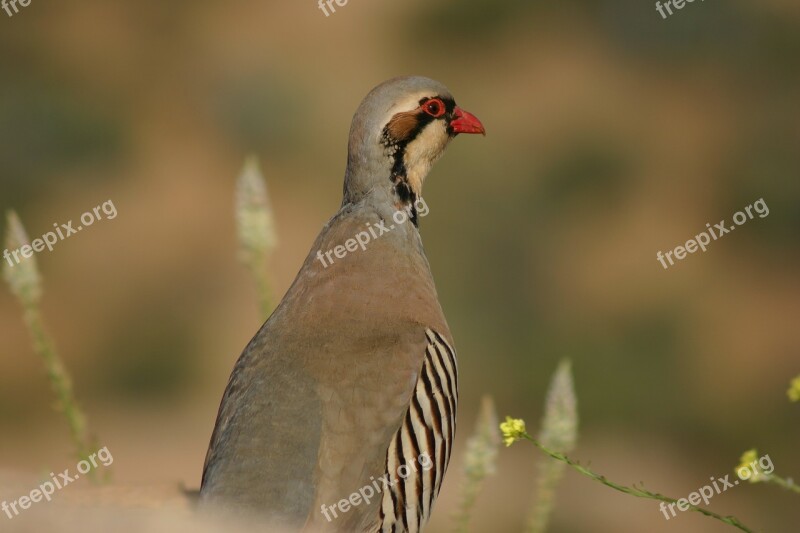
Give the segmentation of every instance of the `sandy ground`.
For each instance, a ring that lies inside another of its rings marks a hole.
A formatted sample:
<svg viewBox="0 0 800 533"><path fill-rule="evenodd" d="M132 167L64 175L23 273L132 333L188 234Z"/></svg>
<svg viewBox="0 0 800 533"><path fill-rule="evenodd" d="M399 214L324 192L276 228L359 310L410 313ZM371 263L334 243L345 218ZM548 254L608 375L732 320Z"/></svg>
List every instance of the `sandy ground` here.
<svg viewBox="0 0 800 533"><path fill-rule="evenodd" d="M42 500L10 519L5 512L0 513L0 530L9 533L40 533L44 532L85 533L113 531L119 533L178 533L187 532L210 533L231 533L261 531L275 532L275 528L265 528L239 516L220 518L195 511L193 497L177 485L145 486L93 486L89 484L81 484L55 493L50 501ZM0 471L0 502L15 502L23 495L27 495L43 481L28 475L7 471Z"/></svg>

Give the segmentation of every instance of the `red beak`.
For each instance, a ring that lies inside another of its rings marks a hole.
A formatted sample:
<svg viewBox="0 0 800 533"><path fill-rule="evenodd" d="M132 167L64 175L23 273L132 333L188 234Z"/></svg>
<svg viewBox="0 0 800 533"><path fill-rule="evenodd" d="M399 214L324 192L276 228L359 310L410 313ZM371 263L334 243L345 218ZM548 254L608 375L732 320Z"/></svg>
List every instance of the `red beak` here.
<svg viewBox="0 0 800 533"><path fill-rule="evenodd" d="M454 110L454 118L450 123L450 127L453 134L465 133L466 134L486 134L485 129L480 120L470 113L456 106Z"/></svg>

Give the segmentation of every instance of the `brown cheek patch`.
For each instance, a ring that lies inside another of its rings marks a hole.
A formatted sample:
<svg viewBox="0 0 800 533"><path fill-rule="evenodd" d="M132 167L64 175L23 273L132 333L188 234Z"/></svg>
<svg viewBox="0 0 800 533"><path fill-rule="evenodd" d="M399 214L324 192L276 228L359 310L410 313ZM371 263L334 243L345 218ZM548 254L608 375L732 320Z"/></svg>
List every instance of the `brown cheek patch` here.
<svg viewBox="0 0 800 533"><path fill-rule="evenodd" d="M398 113L392 117L386 127L388 132L393 139L400 142L408 140L418 124L417 114L415 111Z"/></svg>

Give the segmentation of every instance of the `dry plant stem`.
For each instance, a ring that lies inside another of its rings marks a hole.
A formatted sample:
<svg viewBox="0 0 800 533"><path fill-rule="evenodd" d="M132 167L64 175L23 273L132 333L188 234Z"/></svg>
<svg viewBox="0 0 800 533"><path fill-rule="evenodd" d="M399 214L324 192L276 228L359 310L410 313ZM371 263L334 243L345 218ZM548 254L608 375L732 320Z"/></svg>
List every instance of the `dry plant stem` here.
<svg viewBox="0 0 800 533"><path fill-rule="evenodd" d="M577 441L578 429L577 400L575 394L570 362L562 359L552 379L548 390L544 414L538 440L547 448L560 450L566 454L573 450ZM566 464L555 461L543 461L538 465L539 469L536 494L527 523L527 533L543 533L547 531L556 497L556 490L562 478Z"/></svg>
<svg viewBox="0 0 800 533"><path fill-rule="evenodd" d="M547 527L550 521L550 516L555 504L555 490L561 478L563 468L558 467L566 467L563 463L547 461L547 464L543 465L537 482L537 494L528 523L528 533L543 533L547 531Z"/></svg>
<svg viewBox="0 0 800 533"><path fill-rule="evenodd" d="M468 526L477 497L481 490L485 479L495 473L497 456L501 441L496 429L498 425L498 421L493 399L489 396L484 396L474 432L467 443L467 448L463 462L464 474L464 480L461 491L460 502L454 520L454 532L459 533L467 533L469 530Z"/></svg>
<svg viewBox="0 0 800 533"><path fill-rule="evenodd" d="M86 460L91 452L85 417L74 396L71 381L67 372L58 356L53 342L46 332L39 308L43 292L41 279L34 256L16 264L3 264L3 276L11 291L17 298L23 309L23 317L32 337L34 351L42 358L50 385L57 398L57 407L64 415L68 424L71 438L76 448L78 459ZM12 211L7 215L8 225L5 244L8 249L18 249L31 243L18 216ZM87 476L93 481L97 481L94 469L90 469Z"/></svg>
<svg viewBox="0 0 800 533"><path fill-rule="evenodd" d="M58 356L52 341L45 331L38 309L32 306L26 306L23 313L25 322L32 336L35 351L42 358L51 387L57 399L58 408L64 415L68 424L71 438L75 446L79 459L87 459L91 453L86 423L86 419L77 402L74 395L71 381ZM90 469L87 475L93 482L97 479L95 469Z"/></svg>
<svg viewBox="0 0 800 533"><path fill-rule="evenodd" d="M636 497L661 501L667 503L676 503L678 500L656 493L651 492L643 488L631 487L620 485L609 480L606 477L596 473L574 461L563 454L549 450L532 437L526 433L522 433L523 438L530 441L543 452L551 457L568 465L575 470L580 473L620 492ZM756 533L740 522L736 517L730 516L723 516L703 508L691 505L689 505L689 510L697 512L704 515L715 519L749 533Z"/></svg>
<svg viewBox="0 0 800 533"><path fill-rule="evenodd" d="M272 296L267 273L268 269L267 258L263 257L261 261L254 261L247 265L256 283L260 308L264 318L268 317L272 311L273 307L272 302Z"/></svg>
<svg viewBox="0 0 800 533"><path fill-rule="evenodd" d="M273 299L267 274L269 258L277 243L273 212L270 203L266 183L255 156L249 156L246 161L243 169L237 181L235 205L240 258L250 272L257 286L259 303L264 319L269 316L273 308L272 301Z"/></svg>

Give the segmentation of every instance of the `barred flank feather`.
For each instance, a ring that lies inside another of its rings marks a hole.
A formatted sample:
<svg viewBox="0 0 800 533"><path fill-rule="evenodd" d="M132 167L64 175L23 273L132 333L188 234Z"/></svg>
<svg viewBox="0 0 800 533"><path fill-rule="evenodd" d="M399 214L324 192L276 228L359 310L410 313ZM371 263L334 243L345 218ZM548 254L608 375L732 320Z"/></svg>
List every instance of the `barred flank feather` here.
<svg viewBox="0 0 800 533"><path fill-rule="evenodd" d="M397 533L417 533L427 523L449 462L455 430L458 378L455 352L439 334L429 329L425 331L429 342L426 352L426 357L404 422L392 441L387 452L387 472L389 476L389 485L384 492L381 509L381 522L379 531Z"/></svg>

